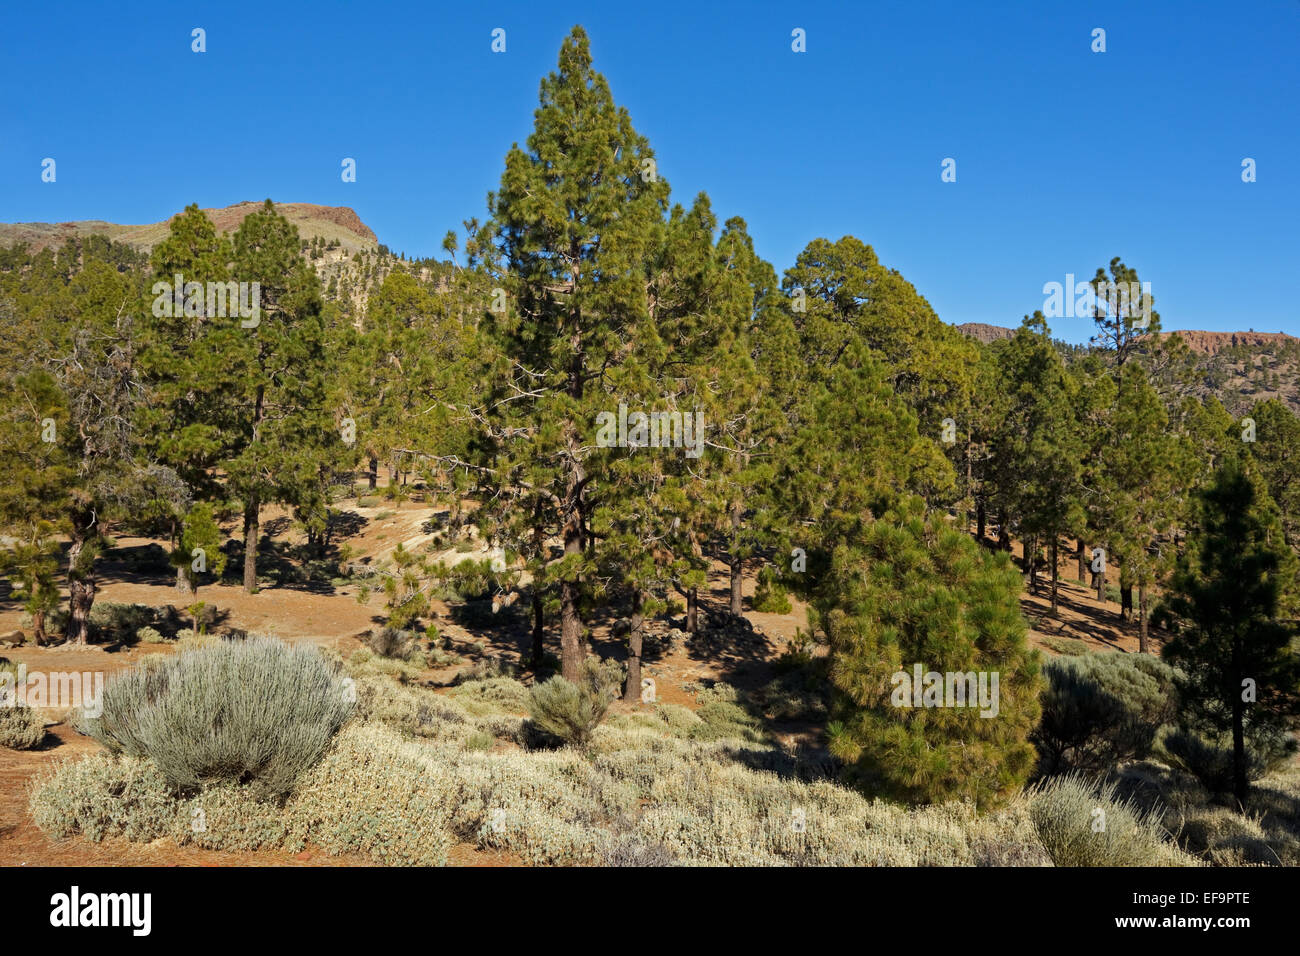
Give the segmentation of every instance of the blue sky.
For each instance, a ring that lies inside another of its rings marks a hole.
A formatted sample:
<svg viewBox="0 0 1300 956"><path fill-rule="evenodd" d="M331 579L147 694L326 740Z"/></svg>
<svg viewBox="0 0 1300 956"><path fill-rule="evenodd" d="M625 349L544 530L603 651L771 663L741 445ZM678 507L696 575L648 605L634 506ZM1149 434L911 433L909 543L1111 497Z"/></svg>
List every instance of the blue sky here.
<svg viewBox="0 0 1300 956"><path fill-rule="evenodd" d="M541 76L553 68L560 43L575 22L589 30L595 64L653 146L676 199L685 203L703 189L719 217L744 216L761 254L783 271L812 238L856 234L914 283L946 321L1011 325L1043 304L1043 283L1090 275L1118 254L1150 283L1165 328L1300 332L1300 182L1300 0L1221 2L764 3L656 3L6 4L0 14L0 77L7 91L0 124L0 221L160 221L194 200L207 207L263 198L351 206L392 250L435 255L444 231L484 211L484 196L498 182L506 149L529 133ZM1054 320L1053 333L1080 342L1091 332L1088 320ZM340 181L341 158L357 159L357 183ZM207 30L207 53L190 52L193 27ZM57 159L57 183L40 182L44 157ZM957 182L941 183L941 161L956 159ZM791 30L806 30L807 53L791 52ZM1258 182L1241 182L1241 161L1256 160ZM506 53L489 50L495 27L506 29ZM1106 53L1090 51L1095 27L1106 29Z"/></svg>

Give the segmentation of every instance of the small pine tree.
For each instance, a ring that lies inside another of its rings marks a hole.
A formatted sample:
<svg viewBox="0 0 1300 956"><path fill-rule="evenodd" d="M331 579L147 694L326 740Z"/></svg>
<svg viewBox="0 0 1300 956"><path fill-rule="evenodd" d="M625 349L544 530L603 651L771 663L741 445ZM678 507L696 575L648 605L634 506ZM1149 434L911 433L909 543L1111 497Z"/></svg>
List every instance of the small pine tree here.
<svg viewBox="0 0 1300 956"><path fill-rule="evenodd" d="M1247 739L1289 730L1300 710L1300 657L1296 652L1297 626L1282 610L1289 605L1295 559L1285 542L1276 507L1253 470L1230 458L1199 494L1197 524L1172 579L1168 593L1155 618L1175 633L1162 652L1166 660L1186 673L1179 686L1187 727L1217 735L1231 733L1233 749L1233 793L1238 800L1245 800L1249 789Z"/></svg>
<svg viewBox="0 0 1300 956"><path fill-rule="evenodd" d="M219 581L225 568L227 556L220 548L221 534L212 506L204 501L192 506L185 518L179 544L173 555L173 562L178 569L178 581L184 581L186 594L196 594L199 583L198 573L209 572Z"/></svg>
<svg viewBox="0 0 1300 956"><path fill-rule="evenodd" d="M833 602L818 611L831 642L831 676L836 693L833 720L828 729L833 753L848 764L850 780L868 792L915 804L970 798L982 807L994 804L1020 789L1034 763L1035 752L1027 737L1038 721L1040 680L1036 657L1028 650L1019 602L1020 579L1004 553L986 554L969 536L934 517L925 519L922 501L912 496L862 529L859 540L836 550L829 573ZM928 691L917 708L900 675L911 678L918 663L923 673L982 674L994 706L936 706Z"/></svg>

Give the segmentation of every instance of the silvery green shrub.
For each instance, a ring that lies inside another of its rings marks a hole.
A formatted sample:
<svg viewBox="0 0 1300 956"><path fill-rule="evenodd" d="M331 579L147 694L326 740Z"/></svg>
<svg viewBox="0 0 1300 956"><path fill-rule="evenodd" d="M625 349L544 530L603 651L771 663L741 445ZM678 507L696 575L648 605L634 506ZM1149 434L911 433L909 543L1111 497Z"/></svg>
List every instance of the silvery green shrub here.
<svg viewBox="0 0 1300 956"><path fill-rule="evenodd" d="M44 718L38 710L23 705L15 706L0 704L0 746L18 750L32 749L42 742L45 736L45 727Z"/></svg>
<svg viewBox="0 0 1300 956"><path fill-rule="evenodd" d="M1140 654L1100 653L1048 659L1043 666L1045 685L1041 695L1042 716L1031 737L1039 752L1041 771L1048 773L1076 770L1103 771L1123 760L1147 757L1161 728L1176 717L1175 669L1154 657Z"/></svg>
<svg viewBox="0 0 1300 956"><path fill-rule="evenodd" d="M219 642L140 667L112 679L103 688L101 716L91 717L83 712L76 720L77 729L99 741L112 752L151 759L174 790L185 793L216 782L246 785L261 798L286 795L301 774L318 761L349 714L355 698L336 671L312 645L291 646L274 639L252 638L241 642Z"/></svg>
<svg viewBox="0 0 1300 956"><path fill-rule="evenodd" d="M1161 826L1159 810L1145 810L1132 801L1118 799L1116 782L1094 781L1074 772L1051 778L1030 794L1030 815L1041 842L1056 866L1118 866L1185 865L1186 861Z"/></svg>
<svg viewBox="0 0 1300 956"><path fill-rule="evenodd" d="M609 705L617 696L622 677L622 665L614 661L599 662L590 657L584 664L580 680L577 684L558 676L533 687L528 702L529 715L538 729L568 744L584 746L590 741L592 733L604 717Z"/></svg>

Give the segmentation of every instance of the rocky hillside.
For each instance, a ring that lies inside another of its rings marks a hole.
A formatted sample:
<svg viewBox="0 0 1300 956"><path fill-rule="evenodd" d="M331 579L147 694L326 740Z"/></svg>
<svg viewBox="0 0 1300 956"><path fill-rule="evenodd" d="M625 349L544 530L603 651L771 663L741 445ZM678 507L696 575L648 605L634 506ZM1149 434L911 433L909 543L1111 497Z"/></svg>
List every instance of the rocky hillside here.
<svg viewBox="0 0 1300 956"><path fill-rule="evenodd" d="M1243 415L1258 401L1276 397L1300 415L1300 338L1283 333L1181 330L1176 332L1190 351L1198 394L1217 397L1234 416ZM980 323L967 323L956 327L965 334L986 344L1013 336L1014 329Z"/></svg>
<svg viewBox="0 0 1300 956"><path fill-rule="evenodd" d="M146 251L166 236L170 220L141 225L118 224L95 220L55 223L26 223L0 224L0 244L7 245L24 241L35 251L48 246L61 244L70 237L99 234ZM355 211L348 207L334 207L305 203L277 203L275 209L297 226L303 239L312 240L318 237L327 244L337 240L340 247L353 254L363 249L372 250L378 247L377 237L362 221ZM246 201L225 207L204 209L219 231L234 232L247 215L260 207L262 202Z"/></svg>
<svg viewBox="0 0 1300 956"><path fill-rule="evenodd" d="M1216 395L1234 416L1243 415L1258 401L1275 397L1300 414L1300 338L1280 333L1183 331L1178 333L1196 357L1202 395Z"/></svg>
<svg viewBox="0 0 1300 956"><path fill-rule="evenodd" d="M1216 355L1226 349L1242 347L1255 352L1275 350L1289 343L1300 343L1300 339L1284 333L1238 332L1217 332L1184 330L1177 333L1193 352L1204 355Z"/></svg>
<svg viewBox="0 0 1300 956"><path fill-rule="evenodd" d="M327 298L337 301L345 314L358 317L364 313L369 296L392 270L400 267L436 288L441 273L438 262L401 260L387 249L353 209L305 203L275 203L276 209L299 229L303 255L313 263ZM25 242L33 252L52 246L59 246L69 239L99 234L147 253L167 235L171 220L141 225L120 224L97 220L56 223L0 223L0 247ZM228 206L203 210L220 232L233 233L248 215L262 206L261 202L247 201Z"/></svg>
<svg viewBox="0 0 1300 956"><path fill-rule="evenodd" d="M1015 334L1013 329L982 323L964 323L955 327L964 334L985 344L1002 339L1009 339Z"/></svg>

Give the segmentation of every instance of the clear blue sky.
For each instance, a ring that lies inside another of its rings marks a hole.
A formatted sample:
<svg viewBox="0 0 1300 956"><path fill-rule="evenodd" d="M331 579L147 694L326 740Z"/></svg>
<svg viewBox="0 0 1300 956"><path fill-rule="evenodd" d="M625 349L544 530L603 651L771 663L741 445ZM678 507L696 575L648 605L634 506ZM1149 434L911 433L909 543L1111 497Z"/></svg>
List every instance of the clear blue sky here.
<svg viewBox="0 0 1300 956"><path fill-rule="evenodd" d="M528 136L541 78L574 22L590 33L595 64L652 145L679 201L706 190L719 217L744 216L762 254L783 271L811 238L856 234L914 283L946 321L1011 325L1043 304L1043 283L1086 276L1118 254L1150 283L1166 328L1300 332L1300 170L1300 0L1101 2L702 3L658 0L645 3L9 3L0 12L0 74L6 93L0 128L0 221L162 220L193 200L206 207L265 198L351 206L392 250L435 255L444 231L483 211L509 145ZM1053 333L1078 342L1090 332L1087 320L1059 319ZM340 182L341 158L357 159L358 182ZM40 182L42 158L57 159L57 183ZM193 27L207 30L207 53L190 52ZM957 160L957 183L940 182L940 162ZM494 27L507 29L507 52L489 50ZM1257 160L1258 182L1240 181L1244 157ZM1089 50L1094 27L1106 29L1107 53ZM807 53L790 51L795 26L807 31Z"/></svg>

